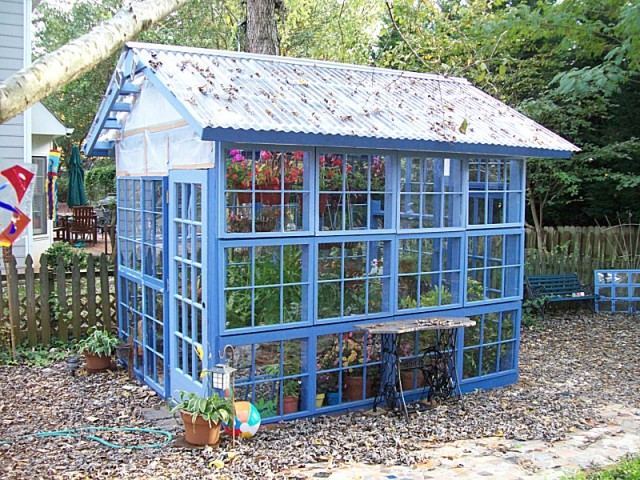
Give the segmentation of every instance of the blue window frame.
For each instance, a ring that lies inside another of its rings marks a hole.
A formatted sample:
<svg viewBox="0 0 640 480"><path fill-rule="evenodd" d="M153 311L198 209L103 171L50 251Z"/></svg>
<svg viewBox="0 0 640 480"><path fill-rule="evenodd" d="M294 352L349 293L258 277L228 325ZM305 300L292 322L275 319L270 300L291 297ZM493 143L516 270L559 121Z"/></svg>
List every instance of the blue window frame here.
<svg viewBox="0 0 640 480"><path fill-rule="evenodd" d="M392 225L391 210L385 207L392 201L391 186L393 158L389 154L355 153L321 150L318 154L317 166L318 204L319 221L318 230L324 232L391 229Z"/></svg>
<svg viewBox="0 0 640 480"><path fill-rule="evenodd" d="M234 353L233 362L227 357L228 363L238 370L235 373L235 398L251 401L260 412L263 418L291 414L309 409L305 402L306 392L308 388L308 378L306 356L308 339L304 338L295 338L283 340L266 341L258 343L238 345L234 347Z"/></svg>
<svg viewBox="0 0 640 480"><path fill-rule="evenodd" d="M469 196L468 223L471 226L475 225L522 224L524 193L524 161L512 159L476 159L469 162Z"/></svg>
<svg viewBox="0 0 640 480"><path fill-rule="evenodd" d="M520 299L522 291L522 247L523 235L520 230L502 230L487 232L468 232L466 303L473 303L505 300L510 299Z"/></svg>
<svg viewBox="0 0 640 480"><path fill-rule="evenodd" d="M164 275L163 264L163 241L164 237L163 220L163 184L162 180L146 180L142 183L144 201L142 211L142 246L144 254L144 258L142 264L144 274L162 281Z"/></svg>
<svg viewBox="0 0 640 480"><path fill-rule="evenodd" d="M463 198L463 174L462 161L458 159L442 158L434 158L422 156L402 156L400 160L400 212L399 229L404 230L416 230L442 228L459 228L464 225Z"/></svg>
<svg viewBox="0 0 640 480"><path fill-rule="evenodd" d="M473 327L467 327L464 332L463 366L462 371L463 380L479 377L512 370L516 368L517 333L519 329L519 310L514 310L501 311L484 313L470 316L477 324Z"/></svg>
<svg viewBox="0 0 640 480"><path fill-rule="evenodd" d="M318 241L317 270L317 282L318 286L316 318L320 321L333 319L340 320L347 317L360 316L360 317L389 314L392 308L389 301L390 287L390 266L387 261L391 256L391 242L380 238L366 237L353 237L346 240L342 238Z"/></svg>
<svg viewBox="0 0 640 480"><path fill-rule="evenodd" d="M309 200L311 169L311 154L303 149L286 151L268 147L243 148L239 146L224 149L225 172L224 191L226 221L223 230L226 234L238 236L249 233L284 234L311 230L311 224L309 216L305 214L309 207Z"/></svg>
<svg viewBox="0 0 640 480"><path fill-rule="evenodd" d="M462 272L462 233L452 233L445 235L402 236L398 240L398 311L430 310L446 307L461 306L462 302L461 278Z"/></svg>
<svg viewBox="0 0 640 480"><path fill-rule="evenodd" d="M166 261L163 245L166 228L164 211L165 181L161 178L120 178L117 183L118 191L118 221L119 329L121 337L127 342L131 339L133 346L133 370L160 394L165 395L166 362L164 346L167 340L164 323L165 317L164 276Z"/></svg>
<svg viewBox="0 0 640 480"><path fill-rule="evenodd" d="M596 270L594 274L595 293L600 295L599 299L596 303L596 311L637 313L640 309L640 270Z"/></svg>
<svg viewBox="0 0 640 480"><path fill-rule="evenodd" d="M117 223L119 264L123 267L138 272L142 272L142 233L141 210L141 180L138 178L125 178L118 181L118 216Z"/></svg>
<svg viewBox="0 0 640 480"><path fill-rule="evenodd" d="M221 264L224 265L224 298L222 316L225 320L223 331L249 328L274 327L308 322L309 286L310 271L309 244L291 240L290 241L250 242L234 242L230 245L224 244L222 248L223 256Z"/></svg>

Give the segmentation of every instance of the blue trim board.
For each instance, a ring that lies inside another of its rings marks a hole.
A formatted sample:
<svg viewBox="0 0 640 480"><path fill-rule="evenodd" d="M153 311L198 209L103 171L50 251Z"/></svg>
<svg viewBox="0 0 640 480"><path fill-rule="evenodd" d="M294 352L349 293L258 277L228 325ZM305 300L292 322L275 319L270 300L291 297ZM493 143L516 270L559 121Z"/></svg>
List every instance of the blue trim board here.
<svg viewBox="0 0 640 480"><path fill-rule="evenodd" d="M107 120L111 113L112 106L120 95L120 89L122 82L122 75L119 68L127 58L133 54L129 51L123 50L118 61L116 68L113 73L109 83L107 92L102 101L95 118L85 139L85 143L83 147L83 152L87 155L94 155L93 150L96 143L102 131Z"/></svg>
<svg viewBox="0 0 640 480"><path fill-rule="evenodd" d="M244 142L323 147L380 149L391 150L401 150L427 152L436 152L446 154L462 153L461 154L553 158L559 159L570 157L572 152L532 148L515 147L500 145L472 144L404 139L391 139L293 132L245 130L216 127L200 127L195 130L202 133L200 139L207 141L234 142L239 143ZM166 98L170 100L174 108L181 104L175 97L163 92ZM189 115L184 117L193 127L194 119Z"/></svg>

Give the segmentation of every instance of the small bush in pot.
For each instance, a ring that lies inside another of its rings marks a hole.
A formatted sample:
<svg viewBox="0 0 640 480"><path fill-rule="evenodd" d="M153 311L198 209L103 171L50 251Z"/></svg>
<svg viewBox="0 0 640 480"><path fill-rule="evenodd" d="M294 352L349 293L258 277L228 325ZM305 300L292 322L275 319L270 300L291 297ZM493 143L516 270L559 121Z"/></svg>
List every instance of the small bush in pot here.
<svg viewBox="0 0 640 480"><path fill-rule="evenodd" d="M207 397L200 397L195 393L182 391L180 394L180 402L172 408L172 412L180 411L185 427L185 436L188 443L194 445L214 445L218 443L219 439L221 423L229 423L233 416L233 407L230 398L220 397L217 392Z"/></svg>
<svg viewBox="0 0 640 480"><path fill-rule="evenodd" d="M104 371L110 367L111 357L115 351L116 347L119 343L119 338L109 331L94 328L89 331L89 336L79 341L77 346L79 353L84 354L87 365L87 370L94 372L97 371Z"/></svg>

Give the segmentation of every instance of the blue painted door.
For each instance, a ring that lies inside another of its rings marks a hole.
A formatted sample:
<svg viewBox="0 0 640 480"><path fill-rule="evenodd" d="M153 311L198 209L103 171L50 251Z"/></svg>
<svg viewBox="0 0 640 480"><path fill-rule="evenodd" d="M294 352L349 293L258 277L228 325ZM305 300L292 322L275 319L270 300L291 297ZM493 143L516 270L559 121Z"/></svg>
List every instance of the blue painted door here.
<svg viewBox="0 0 640 480"><path fill-rule="evenodd" d="M208 256L206 247L207 231L207 170L192 170L190 171L171 171L169 177L169 256L170 334L171 389L172 397L177 397L180 390L204 394L206 389L206 379L201 379L202 370L208 366L209 350L206 318L207 278L206 273Z"/></svg>

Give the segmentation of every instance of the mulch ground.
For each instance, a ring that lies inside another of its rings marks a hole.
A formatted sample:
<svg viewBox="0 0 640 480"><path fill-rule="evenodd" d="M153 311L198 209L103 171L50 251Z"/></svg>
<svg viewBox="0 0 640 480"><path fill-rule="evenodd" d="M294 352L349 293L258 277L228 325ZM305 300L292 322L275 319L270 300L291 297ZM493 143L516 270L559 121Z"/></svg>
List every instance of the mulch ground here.
<svg viewBox="0 0 640 480"><path fill-rule="evenodd" d="M135 450L110 448L84 437L20 437L28 434L81 427L152 427L142 418L142 409L159 407L164 403L153 391L118 372L70 377L63 362L48 367L0 366L0 442L12 440L0 446L0 478L38 478L179 478L287 478L289 469L316 462L329 462L334 465L355 462L384 465L411 465L425 459L425 446L454 440L492 436L521 439L536 439L554 442L576 429L588 429L604 423L598 411L609 403L640 408L640 316L579 313L558 313L536 329L523 329L520 356L520 381L515 385L466 395L464 411L456 401L445 402L430 410L412 414L408 422L393 414L359 412L297 421L262 429L254 439L239 441L234 451L238 455L219 470L212 464L222 452L231 450L231 439L224 438L219 449L191 449L178 441L162 448ZM161 438L123 432L110 432L103 435L110 442L120 444L141 444L158 442Z"/></svg>

